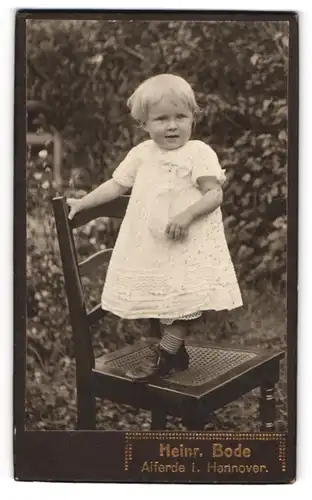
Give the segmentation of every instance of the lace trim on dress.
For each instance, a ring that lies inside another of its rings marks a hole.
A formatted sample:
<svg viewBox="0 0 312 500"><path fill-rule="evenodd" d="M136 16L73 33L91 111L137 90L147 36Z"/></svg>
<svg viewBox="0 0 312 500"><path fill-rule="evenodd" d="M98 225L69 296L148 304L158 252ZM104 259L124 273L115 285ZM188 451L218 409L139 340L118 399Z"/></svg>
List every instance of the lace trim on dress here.
<svg viewBox="0 0 312 500"><path fill-rule="evenodd" d="M175 318L160 318L160 321L162 324L169 325L173 324L176 321L184 320L187 321L193 320L199 318L202 314L201 310L197 312L191 314L185 315Z"/></svg>

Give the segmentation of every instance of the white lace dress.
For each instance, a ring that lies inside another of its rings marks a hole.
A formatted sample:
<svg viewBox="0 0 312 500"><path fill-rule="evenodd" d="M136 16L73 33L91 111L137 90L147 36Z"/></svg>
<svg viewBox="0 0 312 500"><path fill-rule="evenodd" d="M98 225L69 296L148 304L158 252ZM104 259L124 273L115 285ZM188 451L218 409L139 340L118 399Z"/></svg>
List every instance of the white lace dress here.
<svg viewBox="0 0 312 500"><path fill-rule="evenodd" d="M199 218L191 224L187 238L182 241L169 240L165 232L165 227L170 219L201 198L202 195L197 186L197 179L202 176L213 176L222 182L225 178L224 172L220 167L217 156L213 150L203 142L195 140L190 141L180 148L173 150L162 150L150 139L132 149L113 173L113 178L122 185L133 189L113 252L109 266L102 295L102 308L124 318L157 318L169 321L207 310L217 310L232 309L242 305L242 299L224 233L220 207L210 214Z"/></svg>

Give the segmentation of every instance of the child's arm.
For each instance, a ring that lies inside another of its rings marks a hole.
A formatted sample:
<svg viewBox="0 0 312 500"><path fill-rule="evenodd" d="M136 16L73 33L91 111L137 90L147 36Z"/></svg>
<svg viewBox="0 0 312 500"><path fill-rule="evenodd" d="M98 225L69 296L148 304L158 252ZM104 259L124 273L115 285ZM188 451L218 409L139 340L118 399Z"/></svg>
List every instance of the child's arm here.
<svg viewBox="0 0 312 500"><path fill-rule="evenodd" d="M114 179L110 179L99 186L89 193L83 197L79 199L75 199L71 198L67 199L67 202L70 207L69 219L72 219L76 213L96 206L102 204L107 203L117 198L128 191L129 187L125 187L117 183Z"/></svg>
<svg viewBox="0 0 312 500"><path fill-rule="evenodd" d="M222 188L216 178L212 177L199 177L198 182L199 188L203 195L202 198L189 207L183 212L178 215L167 225L166 232L170 238L178 240L183 238L187 235L190 224L199 217L211 213L221 205L223 198L223 193Z"/></svg>
<svg viewBox="0 0 312 500"><path fill-rule="evenodd" d="M221 185L215 177L199 177L198 182L199 188L203 195L203 197L195 203L188 208L192 215L192 220L196 219L202 215L206 215L212 212L218 208L222 204L223 198L223 191Z"/></svg>

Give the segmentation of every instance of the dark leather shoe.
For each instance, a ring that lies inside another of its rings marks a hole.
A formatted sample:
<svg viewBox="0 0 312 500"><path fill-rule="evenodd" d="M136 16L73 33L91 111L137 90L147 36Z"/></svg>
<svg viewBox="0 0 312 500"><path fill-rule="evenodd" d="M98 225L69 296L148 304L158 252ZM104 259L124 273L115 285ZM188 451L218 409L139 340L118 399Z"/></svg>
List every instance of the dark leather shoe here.
<svg viewBox="0 0 312 500"><path fill-rule="evenodd" d="M170 354L159 345L151 346L151 355L143 361L141 365L132 370L127 371L125 375L133 380L143 382L149 382L158 377L166 377L175 371L182 371L187 369L189 365L189 356L183 343L176 354Z"/></svg>

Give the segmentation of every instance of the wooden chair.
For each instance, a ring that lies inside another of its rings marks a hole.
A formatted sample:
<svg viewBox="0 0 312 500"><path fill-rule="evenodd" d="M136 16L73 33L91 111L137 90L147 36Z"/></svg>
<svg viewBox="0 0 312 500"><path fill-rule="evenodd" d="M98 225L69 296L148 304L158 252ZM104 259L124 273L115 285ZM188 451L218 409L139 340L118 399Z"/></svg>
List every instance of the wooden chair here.
<svg viewBox="0 0 312 500"><path fill-rule="evenodd" d="M63 270L75 351L76 371L78 429L94 429L96 425L96 411L95 398L106 398L114 402L152 411L151 429L165 429L167 415L180 416L190 430L202 429L209 420L214 411L239 398L251 390L260 387L260 412L261 430L273 430L276 416L275 409L274 387L279 378L279 363L284 352L267 353L241 347L235 348L190 341L186 346L190 356L190 365L189 369L152 384L143 384L132 381L118 371L135 366L142 358L150 354L150 346L156 340L141 341L106 355L94 358L90 328L107 314L99 305L87 312L81 278L91 269L108 261L112 249L98 252L78 264L73 234L72 230L98 217L110 217L123 218L129 198L124 196L111 202L78 214L70 221L68 217L68 208L64 197L53 198L53 205ZM151 320L151 333L153 337L159 333L157 320Z"/></svg>

